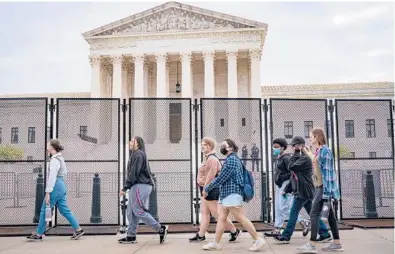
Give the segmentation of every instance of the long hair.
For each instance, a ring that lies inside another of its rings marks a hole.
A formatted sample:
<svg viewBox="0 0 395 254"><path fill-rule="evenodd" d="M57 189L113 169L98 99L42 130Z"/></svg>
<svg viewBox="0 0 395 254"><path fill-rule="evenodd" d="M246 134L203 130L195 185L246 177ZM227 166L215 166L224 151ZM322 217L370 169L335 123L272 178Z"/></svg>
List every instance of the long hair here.
<svg viewBox="0 0 395 254"><path fill-rule="evenodd" d="M327 141L325 133L323 129L316 127L318 128L314 128L311 132L313 136L317 139L318 145L326 145L327 143Z"/></svg>
<svg viewBox="0 0 395 254"><path fill-rule="evenodd" d="M145 143L142 137L138 136L135 136L134 138L137 143L138 148L144 151L145 151Z"/></svg>

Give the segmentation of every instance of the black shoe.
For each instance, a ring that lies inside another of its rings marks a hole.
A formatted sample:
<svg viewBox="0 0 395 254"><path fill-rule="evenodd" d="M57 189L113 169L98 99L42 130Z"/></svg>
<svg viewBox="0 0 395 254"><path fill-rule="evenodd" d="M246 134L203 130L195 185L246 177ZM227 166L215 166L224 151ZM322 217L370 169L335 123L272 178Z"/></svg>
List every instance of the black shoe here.
<svg viewBox="0 0 395 254"><path fill-rule="evenodd" d="M238 229L237 228L235 233L232 233L231 231L230 236L229 242L232 243L236 241L239 235L241 235L241 233L242 231Z"/></svg>
<svg viewBox="0 0 395 254"><path fill-rule="evenodd" d="M132 244L137 243L136 237L127 236L118 240L118 243L123 244Z"/></svg>
<svg viewBox="0 0 395 254"><path fill-rule="evenodd" d="M289 244L290 240L288 239L287 239L281 235L277 235L279 236L275 236L274 239L277 243L282 244Z"/></svg>
<svg viewBox="0 0 395 254"><path fill-rule="evenodd" d="M42 239L42 236L39 236L35 233L30 234L32 235L25 237L30 241L42 241L43 237Z"/></svg>
<svg viewBox="0 0 395 254"><path fill-rule="evenodd" d="M201 242L206 240L206 237L204 236L200 237L199 234L196 234L196 236L192 238L189 239L190 242Z"/></svg>
<svg viewBox="0 0 395 254"><path fill-rule="evenodd" d="M78 231L75 231L73 235L70 239L73 240L77 240L84 235L84 231L82 229Z"/></svg>
<svg viewBox="0 0 395 254"><path fill-rule="evenodd" d="M331 241L332 240L332 236L328 233L327 237L326 235L325 237L320 235L318 239L317 238L316 242L321 243L326 243Z"/></svg>
<svg viewBox="0 0 395 254"><path fill-rule="evenodd" d="M281 235L281 232L279 231L274 230L270 232L265 232L264 235L266 237L275 237Z"/></svg>
<svg viewBox="0 0 395 254"><path fill-rule="evenodd" d="M160 244L164 244L163 243L165 240L167 236L168 232L168 226L162 225L159 232L160 240Z"/></svg>

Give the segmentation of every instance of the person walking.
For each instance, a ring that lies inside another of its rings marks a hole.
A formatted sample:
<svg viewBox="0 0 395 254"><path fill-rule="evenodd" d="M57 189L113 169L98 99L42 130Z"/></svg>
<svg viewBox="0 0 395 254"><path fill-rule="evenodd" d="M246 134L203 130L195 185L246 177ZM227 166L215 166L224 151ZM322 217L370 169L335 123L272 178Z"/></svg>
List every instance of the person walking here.
<svg viewBox="0 0 395 254"><path fill-rule="evenodd" d="M159 233L160 243L161 244L165 241L168 231L168 226L161 224L153 218L148 209L149 197L154 187L154 182L151 176L151 172L145 149L145 145L144 140L140 137L136 136L129 142L129 146L132 151L127 167L127 178L125 184L120 193L120 197L125 196L127 190L129 190L129 199L127 209L127 215L129 223L126 237L118 240L118 242L122 244L137 243L136 234L137 236L137 227L140 220L145 224L151 226L154 231Z"/></svg>
<svg viewBox="0 0 395 254"><path fill-rule="evenodd" d="M314 189L312 175L312 162L306 151L304 138L296 135L291 142L294 152L289 161L289 169L291 172L291 178L281 195L285 196L289 193L293 193L294 197L293 203L290 212L288 223L284 231L278 236L274 238L279 244L288 244L293 234L298 216L303 206L309 214L312 206L312 201L314 193ZM326 239L330 238L328 230L322 220L320 220L320 235L322 239Z"/></svg>
<svg viewBox="0 0 395 254"><path fill-rule="evenodd" d="M287 141L283 138L277 138L273 140L272 145L273 155L276 159L276 163L274 175L273 177L275 185L275 214L274 229L270 232L266 232L263 234L267 237L273 237L277 236L281 234L281 229L283 229L285 221L289 218L289 213L291 206L293 202L293 196L289 195L281 195L285 187L289 182L291 176L291 172L289 170L289 161L291 157L291 154L285 152L288 146ZM307 235L309 231L309 220L303 218L299 213L298 220L303 229L303 236Z"/></svg>
<svg viewBox="0 0 395 254"><path fill-rule="evenodd" d="M334 160L332 152L327 145L327 141L324 130L321 128L314 128L310 133L310 142L314 145L318 147L313 156L313 175L315 191L312 207L310 214L311 222L311 237L309 242L296 250L302 253L317 253L316 246L317 231L318 231L320 216L325 202L330 205L328 221L334 240L329 246L321 249L326 252L342 252L343 248L340 241L339 231L337 222L333 208L331 204L332 199L336 200L340 200L339 186L338 186L336 173L334 167Z"/></svg>
<svg viewBox="0 0 395 254"><path fill-rule="evenodd" d="M65 217L74 230L74 234L71 237L72 240L76 240L80 238L84 235L84 231L80 227L79 223L67 205L67 187L64 179L67 174L67 169L65 161L61 153L64 149L59 140L53 139L47 143L47 150L51 157L49 164L49 175L46 186L45 193L45 197L41 208L39 221L37 230L26 238L30 241L41 241L46 230L46 214L45 216L47 205L52 209L56 205L61 215Z"/></svg>
<svg viewBox="0 0 395 254"><path fill-rule="evenodd" d="M214 178L220 173L221 168L221 164L218 158L215 154L215 140L210 137L203 137L201 144L201 150L203 154L203 162L199 168L198 171L197 183L200 189L201 195L203 192L204 187L211 183ZM206 240L205 234L208 229L210 222L210 213L216 218L218 218L217 208L218 206L219 191L219 187L218 187L211 190L205 198L202 195L201 201L201 209L202 217L199 231L195 237L189 239L190 242L198 242ZM235 242L242 231L238 229L237 230L229 218L227 220L227 229L230 230L230 235L229 242Z"/></svg>
<svg viewBox="0 0 395 254"><path fill-rule="evenodd" d="M237 221L242 224L243 228L248 231L254 240L252 247L248 250L255 252L260 250L264 246L265 242L263 238L259 237L253 224L246 216L243 207L243 192L242 187L244 183L243 172L243 166L241 161L237 156L238 148L235 142L230 139L226 139L221 144L220 153L227 157L222 167L221 172L214 180L203 189L203 197L207 197L209 192L218 187L220 187L219 201L220 205L218 208L219 212L219 218L216 227L215 238L214 242L211 242L203 246L203 250L221 250L222 248L220 242L226 226L229 214L232 214Z"/></svg>

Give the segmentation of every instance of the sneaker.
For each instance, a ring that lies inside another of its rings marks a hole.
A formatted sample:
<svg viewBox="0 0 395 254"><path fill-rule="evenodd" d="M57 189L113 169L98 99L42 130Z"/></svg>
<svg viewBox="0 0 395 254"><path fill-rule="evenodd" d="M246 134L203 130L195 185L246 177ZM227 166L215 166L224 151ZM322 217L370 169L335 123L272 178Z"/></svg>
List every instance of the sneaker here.
<svg viewBox="0 0 395 254"><path fill-rule="evenodd" d="M211 242L203 246L202 247L203 250L220 250L222 249L221 245L214 242Z"/></svg>
<svg viewBox="0 0 395 254"><path fill-rule="evenodd" d="M42 241L43 237L42 239L42 235L40 236L37 235L37 233L33 232L31 235L26 237L28 240L29 241Z"/></svg>
<svg viewBox="0 0 395 254"><path fill-rule="evenodd" d="M260 239L255 240L252 247L249 248L249 251L254 252L258 252L265 244L265 240L262 238L258 238Z"/></svg>
<svg viewBox="0 0 395 254"><path fill-rule="evenodd" d="M162 225L159 232L160 240L160 245L161 243L162 245L165 240L167 236L168 232L168 226L166 225Z"/></svg>
<svg viewBox="0 0 395 254"><path fill-rule="evenodd" d="M343 252L343 249L341 244L337 244L333 242L327 247L323 248L322 247L322 251L327 252Z"/></svg>
<svg viewBox="0 0 395 254"><path fill-rule="evenodd" d="M273 230L270 232L265 232L264 235L266 237L275 237L281 235L281 234L280 230Z"/></svg>
<svg viewBox="0 0 395 254"><path fill-rule="evenodd" d="M128 236L125 237L118 240L118 243L123 244L132 244L137 243L136 237Z"/></svg>
<svg viewBox="0 0 395 254"><path fill-rule="evenodd" d="M327 236L322 236L320 235L318 239L315 241L318 243L326 243L332 241L332 237L329 233Z"/></svg>
<svg viewBox="0 0 395 254"><path fill-rule="evenodd" d="M236 242L236 241L239 235L240 236L242 232L242 231L238 229L237 228L235 233L230 233L230 237L229 242L232 243Z"/></svg>
<svg viewBox="0 0 395 254"><path fill-rule="evenodd" d="M192 238L189 239L190 242L201 242L206 240L206 237L204 236L200 237L202 236L199 236L199 234L196 234L196 236Z"/></svg>
<svg viewBox="0 0 395 254"><path fill-rule="evenodd" d="M84 231L82 229L78 231L75 231L73 235L70 239L73 240L77 240L84 235Z"/></svg>
<svg viewBox="0 0 395 254"><path fill-rule="evenodd" d="M301 247L298 247L297 250L299 253L310 253L312 254L317 253L316 247L314 246L309 242L307 243Z"/></svg>
<svg viewBox="0 0 395 254"><path fill-rule="evenodd" d="M289 244L290 240L281 235L277 235L279 236L275 236L274 239L277 243L282 244Z"/></svg>
<svg viewBox="0 0 395 254"><path fill-rule="evenodd" d="M307 236L310 231L310 221L303 221L300 223L303 229L303 235L304 237Z"/></svg>

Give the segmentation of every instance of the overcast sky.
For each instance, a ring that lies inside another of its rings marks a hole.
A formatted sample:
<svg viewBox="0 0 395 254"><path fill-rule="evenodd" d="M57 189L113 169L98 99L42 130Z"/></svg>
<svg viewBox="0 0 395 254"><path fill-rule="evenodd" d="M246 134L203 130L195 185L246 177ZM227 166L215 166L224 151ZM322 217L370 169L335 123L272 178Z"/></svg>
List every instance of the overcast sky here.
<svg viewBox="0 0 395 254"><path fill-rule="evenodd" d="M321 3L317 2L303 3L224 3L194 2L182 1L189 4L266 23L269 27L262 58L261 75L262 84L299 84L380 81L394 81L394 3ZM165 2L131 3L86 3L71 2L67 3L0 3L0 94L31 93L83 92L90 90L90 66L88 61L89 47L81 35L82 33L144 10L154 7Z"/></svg>

